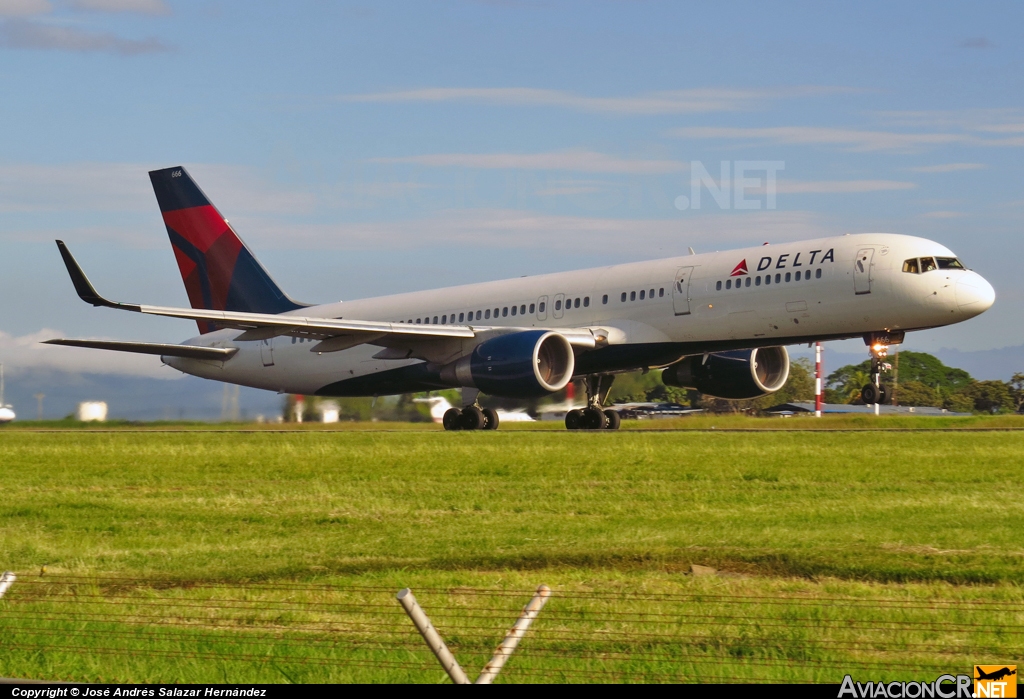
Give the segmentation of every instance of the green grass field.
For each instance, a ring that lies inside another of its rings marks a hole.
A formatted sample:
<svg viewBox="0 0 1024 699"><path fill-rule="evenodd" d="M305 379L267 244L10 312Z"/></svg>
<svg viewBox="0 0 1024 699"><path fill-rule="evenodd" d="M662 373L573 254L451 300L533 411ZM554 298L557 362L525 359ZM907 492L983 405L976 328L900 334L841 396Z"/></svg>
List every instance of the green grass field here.
<svg viewBox="0 0 1024 699"><path fill-rule="evenodd" d="M848 670L858 679L931 679L945 671L966 672L972 662L1009 662L1024 657L1024 501L1024 432L1019 418L756 419L705 418L635 424L618 434L513 429L490 433L442 433L432 425L386 431L355 429L232 432L139 430L0 431L0 566L21 576L0 607L0 676L167 681L440 681L445 677L393 599L398 589L410 585L468 670L478 670L539 582L556 592L502 677L505 681L710 680L839 681ZM715 567L719 576L688 576L691 564ZM953 430L908 431L910 426Z"/></svg>

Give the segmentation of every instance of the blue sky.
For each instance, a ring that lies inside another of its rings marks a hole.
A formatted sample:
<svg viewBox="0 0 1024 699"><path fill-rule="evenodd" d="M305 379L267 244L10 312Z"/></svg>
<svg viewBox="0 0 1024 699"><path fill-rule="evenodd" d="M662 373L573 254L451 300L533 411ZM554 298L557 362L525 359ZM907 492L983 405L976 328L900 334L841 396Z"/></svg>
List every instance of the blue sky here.
<svg viewBox="0 0 1024 699"><path fill-rule="evenodd" d="M1024 151L1024 11L1020 4L767 3L597 2L176 2L172 0L0 0L0 294L0 362L170 376L152 360L36 346L36 340L56 334L176 342L194 333L194 324L88 308L75 298L52 241L66 239L101 291L122 300L181 305L187 303L145 171L184 164L291 296L320 302L618 262L847 232L884 231L921 235L947 244L995 285L999 300L990 312L965 324L919 334L909 344L915 348L977 350L1022 344L1020 263L1024 199L1017 162ZM781 162L774 210L755 192L760 209L721 208L705 193L701 209L679 209L695 160L718 178L721 162Z"/></svg>

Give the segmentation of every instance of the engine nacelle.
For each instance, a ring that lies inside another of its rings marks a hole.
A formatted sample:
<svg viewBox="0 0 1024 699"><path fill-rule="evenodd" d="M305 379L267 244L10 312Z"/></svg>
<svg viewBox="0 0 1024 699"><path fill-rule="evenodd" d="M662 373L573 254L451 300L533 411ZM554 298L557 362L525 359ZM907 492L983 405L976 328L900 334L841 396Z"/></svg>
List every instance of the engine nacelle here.
<svg viewBox="0 0 1024 699"><path fill-rule="evenodd" d="M441 379L450 385L477 388L490 395L509 397L542 397L564 388L571 380L575 366L572 346L563 335L550 331L533 330L501 335L481 343L469 355L441 368Z"/></svg>
<svg viewBox="0 0 1024 699"><path fill-rule="evenodd" d="M785 347L768 347L749 350L739 350L709 354L705 362L703 354L689 357L663 370L662 379L666 385L694 389L704 394L724 399L750 399L777 391L784 386L788 378L790 365L788 353Z"/></svg>

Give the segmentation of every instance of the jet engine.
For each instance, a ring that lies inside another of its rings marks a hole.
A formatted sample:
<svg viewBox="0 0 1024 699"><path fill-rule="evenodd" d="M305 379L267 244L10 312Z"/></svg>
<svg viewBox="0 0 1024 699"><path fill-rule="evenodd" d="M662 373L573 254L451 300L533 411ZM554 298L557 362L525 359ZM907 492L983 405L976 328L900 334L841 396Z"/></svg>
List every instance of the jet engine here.
<svg viewBox="0 0 1024 699"><path fill-rule="evenodd" d="M452 386L475 387L490 395L510 397L542 397L564 388L571 380L575 366L573 350L568 340L563 335L550 331L532 330L501 335L481 343L468 355L443 367L441 371L441 380Z"/></svg>
<svg viewBox="0 0 1024 699"><path fill-rule="evenodd" d="M788 379L790 363L786 347L768 347L749 350L738 350L708 354L688 357L664 370L662 378L665 385L677 387L691 388L711 396L728 399L750 399L777 391L783 387Z"/></svg>

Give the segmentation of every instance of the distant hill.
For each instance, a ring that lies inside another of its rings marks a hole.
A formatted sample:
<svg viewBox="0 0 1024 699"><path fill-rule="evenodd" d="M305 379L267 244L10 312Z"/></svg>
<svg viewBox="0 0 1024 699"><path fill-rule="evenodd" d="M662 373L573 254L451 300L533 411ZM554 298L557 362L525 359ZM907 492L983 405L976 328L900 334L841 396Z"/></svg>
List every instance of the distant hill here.
<svg viewBox="0 0 1024 699"><path fill-rule="evenodd" d="M106 401L108 405L110 419L150 420L176 419L215 421L220 419L225 384L189 376L170 379L161 379L110 374L76 373L40 368L19 370L7 368L5 401L13 406L19 420L37 419L37 403L34 394L43 393L43 419L58 419L74 412L79 402L93 400ZM270 421L282 412L283 397L272 392L240 387L238 399L240 418L251 420L261 413Z"/></svg>

